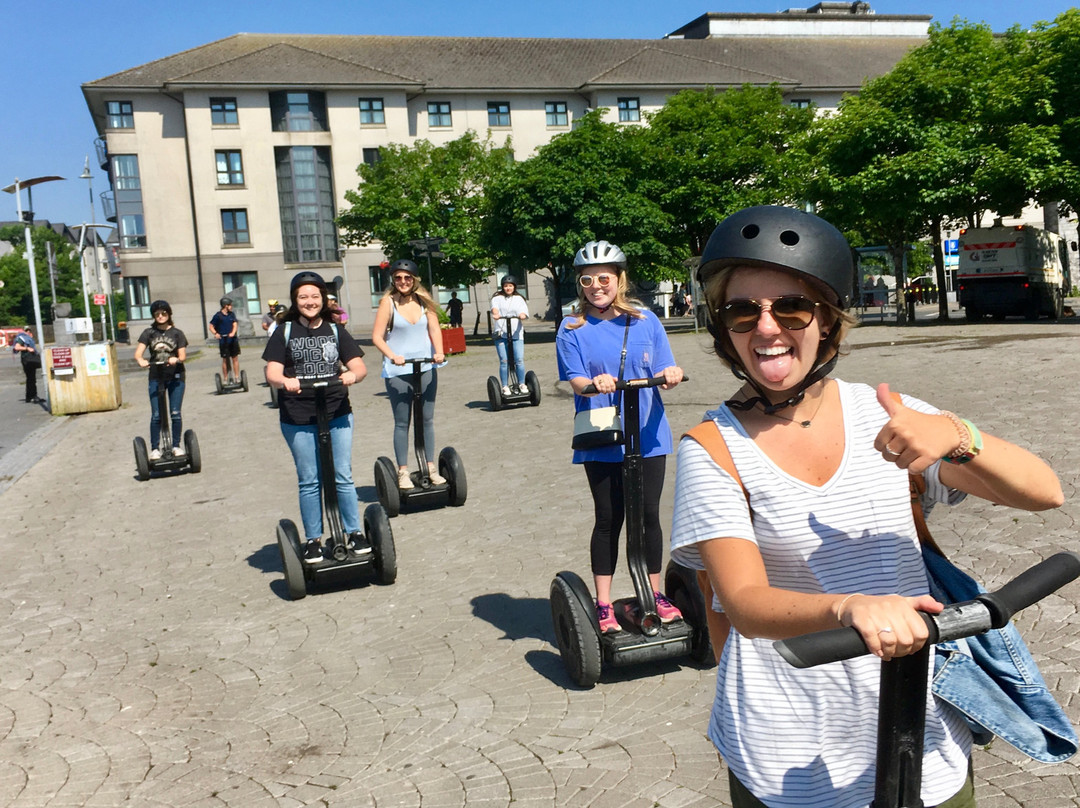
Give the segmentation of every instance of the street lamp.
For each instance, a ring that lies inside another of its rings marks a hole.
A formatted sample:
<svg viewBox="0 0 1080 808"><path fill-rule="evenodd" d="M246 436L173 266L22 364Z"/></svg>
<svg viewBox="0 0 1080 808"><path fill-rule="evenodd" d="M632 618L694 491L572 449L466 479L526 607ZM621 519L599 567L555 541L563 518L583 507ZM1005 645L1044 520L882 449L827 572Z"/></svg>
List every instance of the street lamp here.
<svg viewBox="0 0 1080 808"><path fill-rule="evenodd" d="M47 176L21 181L16 177L13 184L3 188L4 192L16 194L18 218L24 222L26 253L29 269L38 345L42 346L44 342L44 334L42 325L33 249L31 227L33 221L32 198L32 186L46 182L65 179L57 176ZM48 386L45 366L46 362L42 361L41 370L46 408L50 409ZM28 210L24 212L21 205L21 197L20 190L26 187L28 196Z"/></svg>
<svg viewBox="0 0 1080 808"><path fill-rule="evenodd" d="M106 339L104 333L106 314L107 313L111 339L115 342L115 332L113 326L113 316L111 310L111 296L112 286L111 281L103 287L101 276L101 268L96 231L93 231L93 248L95 279L95 291L106 295L107 305L102 315L102 339ZM87 180L91 213L90 228L105 227L112 230L111 225L96 225L96 215L92 185L93 176L89 167L89 159L88 154L85 159L83 171L79 178ZM85 315L89 316L88 308Z"/></svg>

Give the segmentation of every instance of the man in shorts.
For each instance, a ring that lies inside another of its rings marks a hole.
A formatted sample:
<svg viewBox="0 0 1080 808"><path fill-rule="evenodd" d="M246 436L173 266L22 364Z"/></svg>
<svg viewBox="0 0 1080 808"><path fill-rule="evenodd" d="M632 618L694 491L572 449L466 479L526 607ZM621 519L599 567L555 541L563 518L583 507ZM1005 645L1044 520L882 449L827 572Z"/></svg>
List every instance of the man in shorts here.
<svg viewBox="0 0 1080 808"><path fill-rule="evenodd" d="M219 339L219 349L222 362L222 378L227 379L229 383L236 383L240 377L239 361L240 347L237 335L238 331L238 321L232 310L234 301L228 297L223 297L220 301L221 309L210 320L209 329L213 337ZM230 378L229 369L229 362L231 358L233 372Z"/></svg>

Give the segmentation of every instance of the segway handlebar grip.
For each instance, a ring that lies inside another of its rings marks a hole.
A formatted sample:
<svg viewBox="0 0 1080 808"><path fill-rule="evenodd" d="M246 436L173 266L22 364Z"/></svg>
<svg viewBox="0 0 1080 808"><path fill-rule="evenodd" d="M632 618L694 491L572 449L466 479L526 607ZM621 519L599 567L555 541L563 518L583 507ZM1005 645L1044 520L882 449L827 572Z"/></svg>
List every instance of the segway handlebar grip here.
<svg viewBox="0 0 1080 808"><path fill-rule="evenodd" d="M434 364L436 360L432 357L427 357L423 358L405 358L405 364L418 364L429 363Z"/></svg>
<svg viewBox="0 0 1080 808"><path fill-rule="evenodd" d="M979 595L976 599L986 605L991 615L991 628L1003 628L1014 614L1034 604L1065 585L1080 577L1080 553L1062 551L1023 572L994 592Z"/></svg>
<svg viewBox="0 0 1080 808"><path fill-rule="evenodd" d="M660 386L666 383L662 376L636 379L632 379L616 380L616 389L620 390L648 388ZM581 394L588 395L598 393L594 384L590 384L581 390ZM680 383L685 382L689 380L689 376L684 375Z"/></svg>
<svg viewBox="0 0 1080 808"><path fill-rule="evenodd" d="M329 389L343 386L341 379L337 377L323 380L301 379L300 384L301 390L312 390L320 387Z"/></svg>
<svg viewBox="0 0 1080 808"><path fill-rule="evenodd" d="M778 640L773 643L775 649L788 663L797 668L805 668L850 659L867 654L868 650L858 630L852 627L846 627L801 635L783 640ZM922 615L931 631L931 637L936 636L936 630L931 615Z"/></svg>

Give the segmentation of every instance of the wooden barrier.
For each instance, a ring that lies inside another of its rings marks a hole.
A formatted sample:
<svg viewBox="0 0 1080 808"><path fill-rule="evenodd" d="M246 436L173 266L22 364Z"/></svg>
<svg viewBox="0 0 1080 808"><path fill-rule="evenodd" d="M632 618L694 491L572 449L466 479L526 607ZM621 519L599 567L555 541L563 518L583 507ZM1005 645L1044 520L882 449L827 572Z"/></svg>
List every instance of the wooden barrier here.
<svg viewBox="0 0 1080 808"><path fill-rule="evenodd" d="M122 402L120 379L115 345L108 343L90 343L80 345L47 347L45 352L50 408L52 415L61 415L114 410L119 408Z"/></svg>

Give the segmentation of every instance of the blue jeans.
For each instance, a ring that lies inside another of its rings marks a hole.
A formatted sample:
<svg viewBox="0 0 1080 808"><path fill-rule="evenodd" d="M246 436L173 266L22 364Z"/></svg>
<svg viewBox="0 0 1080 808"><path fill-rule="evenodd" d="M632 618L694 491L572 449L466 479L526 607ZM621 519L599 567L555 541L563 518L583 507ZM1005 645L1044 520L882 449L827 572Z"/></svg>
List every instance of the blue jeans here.
<svg viewBox="0 0 1080 808"><path fill-rule="evenodd" d="M495 343L500 365L499 369L501 384L507 387L509 378L507 349L505 336L496 337ZM525 384L525 369L523 360L524 350L523 334L512 340L515 368L519 384Z"/></svg>
<svg viewBox="0 0 1080 808"><path fill-rule="evenodd" d="M169 381L164 383L166 388L169 411L171 422L171 431L172 447L180 446L182 435L182 423L181 410L185 386L185 381L183 377L175 377ZM159 404L159 385L163 383L157 379L151 378L148 383L149 396L151 405L150 435L152 448L164 448L159 445L161 434L161 414Z"/></svg>
<svg viewBox="0 0 1080 808"><path fill-rule="evenodd" d="M297 472L300 510L306 540L322 538L323 524L317 425L300 426L281 423L281 431L292 453ZM360 530L358 501L351 473L351 460L353 417L351 413L331 420L329 425L335 466L334 474L342 523L346 533L352 533Z"/></svg>

